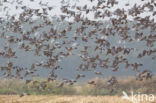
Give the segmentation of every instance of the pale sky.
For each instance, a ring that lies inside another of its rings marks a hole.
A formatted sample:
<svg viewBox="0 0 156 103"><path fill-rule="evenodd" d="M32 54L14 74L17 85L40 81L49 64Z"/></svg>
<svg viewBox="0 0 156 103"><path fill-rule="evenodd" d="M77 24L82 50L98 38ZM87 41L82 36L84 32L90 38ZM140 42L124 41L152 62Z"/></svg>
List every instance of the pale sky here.
<svg viewBox="0 0 156 103"><path fill-rule="evenodd" d="M32 2L29 0L7 0L10 2L8 3L2 3L3 0L0 0L0 1L2 5L0 5L0 17L5 18L5 16L7 12L9 15L15 15L16 13L17 17L22 11L19 7L19 9L15 9L17 5L18 6L26 6L30 8L36 9L47 8L44 6L40 6L39 3L40 1L44 4L48 3L48 6L52 6L55 8L50 12L48 12L49 16L52 16L57 15L57 16L61 14L60 8L61 6L61 1L63 0L38 0L34 0L34 2ZM143 2L148 2L152 0L144 0L142 3L141 0L116 0L119 1L119 4L114 6L111 10L115 10L117 8L125 8L123 9L127 10L132 7L135 3L140 4L138 5L145 3ZM97 1L98 0L93 0L95 1L91 2L88 0L64 0L65 2L69 2L71 6L72 5L76 4L78 6L83 6L87 4L88 7L93 7L91 6L96 5ZM94 16L93 13L90 13L86 16L90 19L93 19ZM144 16L142 17L149 15L151 15L151 13L146 13L148 12L141 14L141 16ZM12 3L14 1L23 1L22 5L17 4L16 2ZM128 3L131 5L129 6L125 6L126 3ZM5 7L7 7L5 11L4 10ZM131 19L131 17L128 18ZM155 9L156 11L156 8Z"/></svg>
<svg viewBox="0 0 156 103"><path fill-rule="evenodd" d="M6 14L8 11L8 15L14 15L16 14L18 18L18 15L23 11L20 9L15 10L16 6L26 6L33 9L39 9L46 8L45 6L41 6L40 7L39 2L42 1L43 4L46 4L48 1L48 6L54 6L54 8L51 12L47 13L49 14L49 17L56 15L60 15L61 13L60 9L61 5L61 0L34 0L36 2L31 2L28 0L22 0L23 1L22 5L20 5L15 2L13 4L9 3L4 3L0 5L0 18L6 18ZM65 64L61 64L66 67L68 70L63 71L59 71L61 75L66 76L66 73L68 77L69 76L73 75L75 70L75 65L78 66L77 58L73 58L75 59L71 59L68 61L62 62ZM144 3L140 3L141 0L118 0L119 2L119 4L110 9L115 10L117 8L125 8L123 9L127 10L133 6L136 2L139 6L140 5ZM19 52L21 53L19 57L21 58L16 61L21 65L23 64L27 65L29 62L31 63L36 60L36 58L32 58L32 54L31 53L29 54L27 53L23 54L23 52ZM93 7L91 6L96 5L96 0L93 2L92 3L87 0L79 0L79 2L76 1L78 0L69 0L70 4L73 5L76 3L77 6L83 6L87 4L88 7ZM153 69L155 66L153 62L155 61L148 63L147 64L147 68L149 68ZM94 16L92 12L91 14L89 14L86 16L90 19L93 19ZM108 72L104 71L107 77L109 75L112 73L110 69L110 73L108 70ZM124 75L128 75L126 74L131 73L131 71L128 71L128 73L126 69L126 72L122 73ZM151 13L146 13L142 14L142 17L147 15L151 15ZM129 2L130 6L131 7L126 7L125 4ZM75 64L69 64L74 60ZM8 0L9 2L13 2L15 0ZM42 72L42 74L48 75L46 73L46 72ZM144 2L147 2L151 0L149 0L144 0ZM5 7L8 7L5 11L4 10ZM120 76L121 75L120 72L118 72ZM23 61L23 57L24 55L24 59ZM72 71L70 70L68 69L72 69ZM21 0L17 0L20 1L22 1ZM129 19L131 19L130 16ZM2 41L0 41L0 42L4 42ZM19 62L18 61L18 60L21 61ZM2 63L4 64L3 61ZM70 73L72 72L73 74ZM68 0L64 0L66 1ZM146 58L148 59L150 58ZM22 61L20 60L22 59ZM149 61L151 60L147 60ZM123 70L122 68L121 70Z"/></svg>

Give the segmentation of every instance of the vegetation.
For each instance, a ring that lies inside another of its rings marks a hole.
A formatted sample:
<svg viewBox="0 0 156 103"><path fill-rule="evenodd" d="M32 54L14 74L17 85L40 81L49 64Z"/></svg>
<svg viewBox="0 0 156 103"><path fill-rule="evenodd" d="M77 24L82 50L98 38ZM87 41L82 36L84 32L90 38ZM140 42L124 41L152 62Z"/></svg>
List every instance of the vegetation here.
<svg viewBox="0 0 156 103"><path fill-rule="evenodd" d="M90 95L94 96L101 95L101 96L108 95L116 95L120 96L122 95L122 91L127 91L125 92L129 93L132 91L136 92L137 93L156 94L156 77L154 77L150 80L136 81L134 77L129 77L127 78L119 78L117 84L113 86L108 86L107 83L107 79L104 79L94 78L94 81L96 81L96 85L90 85L86 83L79 84L75 84L71 86L70 86L66 84L62 87L56 87L58 86L56 85L61 83L57 81L45 82L45 80L44 79L40 80L38 80L39 82L38 84L34 84L31 82L27 84L26 85L24 80L10 79L12 80L0 80L0 94L3 95L16 94L16 95L24 93L27 93L33 95L87 95L85 96ZM44 83L46 83L46 87L43 89L39 86Z"/></svg>

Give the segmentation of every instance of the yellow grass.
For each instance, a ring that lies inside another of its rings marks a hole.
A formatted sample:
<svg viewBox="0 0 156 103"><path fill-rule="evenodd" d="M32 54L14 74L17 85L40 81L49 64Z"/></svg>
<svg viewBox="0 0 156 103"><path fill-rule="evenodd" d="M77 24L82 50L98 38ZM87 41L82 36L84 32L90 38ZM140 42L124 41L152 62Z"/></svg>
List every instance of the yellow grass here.
<svg viewBox="0 0 156 103"><path fill-rule="evenodd" d="M14 96L8 95L10 96L1 95L0 98L0 103L134 103L127 100L122 99L122 97L114 96L96 96L98 97L94 96L23 96L25 97ZM140 102L143 103L156 103L156 101L152 102Z"/></svg>

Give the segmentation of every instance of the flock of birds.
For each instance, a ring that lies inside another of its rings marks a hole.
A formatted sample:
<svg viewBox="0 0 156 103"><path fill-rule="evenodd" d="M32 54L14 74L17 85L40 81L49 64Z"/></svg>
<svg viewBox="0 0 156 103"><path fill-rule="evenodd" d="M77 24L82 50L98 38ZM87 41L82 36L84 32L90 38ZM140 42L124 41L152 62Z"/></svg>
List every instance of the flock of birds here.
<svg viewBox="0 0 156 103"><path fill-rule="evenodd" d="M7 58L8 60L5 66L1 66L0 70L4 77L25 79L29 76L36 76L35 73L41 68L50 70L47 82L52 81L57 79L58 77L55 72L64 68L59 65L59 62L68 57L73 56L77 56L81 59L82 63L75 69L78 71L94 71L96 75L103 75L103 73L95 69L99 68L106 69L112 68L112 72L117 72L120 68L121 64L125 65L125 69L131 69L139 74L136 75L138 81L139 80L148 79L152 78L152 73L149 69L139 70L144 64L137 62L137 59L141 59L146 56L151 57L155 62L156 56L156 48L155 44L156 38L156 23L154 17L156 17L156 4L155 0L152 0L141 5L136 4L127 11L122 8L119 8L113 11L108 10L119 3L115 0L97 0L97 4L91 8L87 5L82 6L72 5L63 0L61 2L63 6L59 9L63 12L57 19L58 22L63 22L71 17L75 21L68 21L66 28L57 29L55 24L48 18L48 11L54 10L54 7L49 6L41 1L39 4L43 7L42 10L38 9L32 9L26 6L22 6L22 5L22 1L18 0L13 2L16 2L21 5L21 6L16 6L16 9L22 9L24 12L20 13L18 19L13 15L6 14L7 20L0 17L1 27L0 38L6 41L6 43L0 52L0 58ZM18 48L19 49L26 52L33 52L35 56L42 57L42 56L46 57L45 61L41 61L36 63L33 63L30 68L28 67L20 67L14 63L13 59L18 59L18 54L15 49L10 45L17 44ZM136 48L132 48L126 47L126 43L132 43L134 42L141 43L141 42L145 44L143 48L139 49L140 50L136 57L136 61L130 62L127 57L132 55L136 50ZM77 82L81 78L86 78L85 74L78 73L74 79L66 79L64 78L60 84L57 84L57 87L62 87L66 83L72 85ZM119 36L118 44L125 43L124 46L118 45L114 45L107 39L115 37L115 36ZM116 77L112 76L108 81L108 86L114 85L117 81ZM97 21L96 19L105 19L106 17L109 18L109 24L112 26L104 26L105 23L101 21ZM44 21L40 24L34 25L35 21L31 18L36 15L40 20ZM94 13L94 20L91 20L83 15L84 12L87 16L90 12ZM140 14L146 12L151 12L152 16L141 17ZM29 25L31 29L26 31L22 26L24 23ZM135 22L131 26L128 17L133 17ZM26 84L31 82L34 84L39 82L30 79L26 80ZM91 85L96 85L96 81L92 80L87 83ZM46 28L44 27L50 28L48 32L42 32L41 29ZM46 82L40 85L42 89L46 88ZM4 3L12 3L7 0L3 0L1 6ZM134 35L130 34L130 29L135 31ZM80 23L78 27L74 28L74 24ZM7 5L2 9L7 12ZM14 34L16 35L8 35L8 32ZM148 33L145 33L144 30L148 30ZM128 3L124 6L130 6ZM29 1L33 2L36 0L31 0ZM94 2L94 0L90 0L90 2ZM72 36L68 34L72 32ZM90 52L94 52L93 56ZM89 43L92 41L93 45ZM22 94L21 97L25 95L26 94ZM140 0L141 2L145 0ZM38 34L35 32L39 32Z"/></svg>

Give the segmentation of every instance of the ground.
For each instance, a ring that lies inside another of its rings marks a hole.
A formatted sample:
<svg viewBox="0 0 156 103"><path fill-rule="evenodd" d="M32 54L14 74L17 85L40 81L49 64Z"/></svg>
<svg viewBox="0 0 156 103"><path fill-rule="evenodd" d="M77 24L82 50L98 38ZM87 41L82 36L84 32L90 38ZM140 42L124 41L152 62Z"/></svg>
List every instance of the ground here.
<svg viewBox="0 0 156 103"><path fill-rule="evenodd" d="M11 95L5 96L7 95L1 95L0 98L0 103L134 103L128 100L124 100L122 97L116 96L40 96L42 95L38 96L35 96L35 95L20 97L17 95ZM154 102L140 102L143 103L156 103L156 99Z"/></svg>

